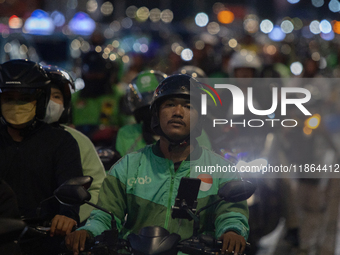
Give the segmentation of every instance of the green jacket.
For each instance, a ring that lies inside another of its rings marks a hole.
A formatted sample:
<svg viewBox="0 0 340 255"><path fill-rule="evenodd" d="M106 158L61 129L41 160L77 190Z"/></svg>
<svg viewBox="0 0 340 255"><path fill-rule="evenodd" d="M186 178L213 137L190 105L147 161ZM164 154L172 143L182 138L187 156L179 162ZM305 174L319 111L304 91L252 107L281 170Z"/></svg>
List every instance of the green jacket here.
<svg viewBox="0 0 340 255"><path fill-rule="evenodd" d="M142 123L138 123L130 125L126 125L122 127L118 130L116 141L116 150L121 154L119 155L123 156L127 154L138 150L146 146L146 142L143 137L142 130ZM211 149L211 144L207 135L205 131L203 130L201 136L197 138L197 140L201 146L203 146L209 149Z"/></svg>
<svg viewBox="0 0 340 255"><path fill-rule="evenodd" d="M120 127L127 123L125 118L127 117L120 112L119 102L123 94L116 86L112 86L113 94L108 94L93 98L84 98L80 97L80 90L72 95L72 122L75 126L88 125L97 125L116 126Z"/></svg>
<svg viewBox="0 0 340 255"><path fill-rule="evenodd" d="M99 157L93 144L89 138L80 132L68 126L62 125L74 138L77 142L80 150L81 161L83 170L83 176L89 176L93 177L93 182L88 190L91 195L91 199L90 202L97 204L99 191L103 181L106 176L105 170L103 165ZM85 204L80 207L79 215L80 217L80 222L82 222L88 218L93 208L92 206Z"/></svg>
<svg viewBox="0 0 340 255"><path fill-rule="evenodd" d="M210 165L227 165L232 164L218 155L204 148L197 146L186 161L182 162L175 173L173 161L163 157L158 144L149 145L139 151L127 155L122 158L112 167L104 181L100 191L98 205L114 213L121 238L125 238L131 233L137 233L142 227L155 225L164 227L172 233L178 233L182 239L188 238L192 235L193 221L172 219L171 214L171 206L174 205L181 177L198 177L202 179L210 179L211 183L201 187L198 196L198 209L218 199L218 189L225 182L239 177L235 174L227 174L224 179L211 178L208 174L194 173L195 166ZM232 230L247 238L249 233L248 218L248 209L246 201L235 203L227 203L223 201L201 213L200 233L206 232L214 233L217 238L227 231ZM84 227L80 228L89 231L94 237L100 234L105 230L110 229L110 215L98 210L94 210ZM126 223L124 219L127 214ZM190 164L192 169L190 173Z"/></svg>

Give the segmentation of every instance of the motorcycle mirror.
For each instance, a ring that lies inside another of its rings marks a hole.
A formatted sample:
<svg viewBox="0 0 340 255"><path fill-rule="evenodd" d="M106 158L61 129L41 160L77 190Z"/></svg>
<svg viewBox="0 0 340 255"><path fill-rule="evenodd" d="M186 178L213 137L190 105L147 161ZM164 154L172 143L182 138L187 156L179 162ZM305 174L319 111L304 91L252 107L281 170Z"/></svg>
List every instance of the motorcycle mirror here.
<svg viewBox="0 0 340 255"><path fill-rule="evenodd" d="M81 205L85 203L91 199L91 196L89 192L82 186L80 185L64 184L57 188L54 192L54 197L62 204L70 206L75 205Z"/></svg>
<svg viewBox="0 0 340 255"><path fill-rule="evenodd" d="M12 242L14 241L12 240L18 240L23 231L25 230L26 226L25 222L21 220L15 219L4 218L0 218L0 245L6 244Z"/></svg>
<svg viewBox="0 0 340 255"><path fill-rule="evenodd" d="M64 182L61 186L68 185L83 186L86 190L91 186L93 179L91 176L82 176L80 177L76 177L68 180Z"/></svg>
<svg viewBox="0 0 340 255"><path fill-rule="evenodd" d="M225 184L219 189L218 193L219 197L223 198L226 202L237 202L242 201L247 199L255 192L256 188L256 186L252 183L248 181L242 180L234 180L236 181L231 181Z"/></svg>

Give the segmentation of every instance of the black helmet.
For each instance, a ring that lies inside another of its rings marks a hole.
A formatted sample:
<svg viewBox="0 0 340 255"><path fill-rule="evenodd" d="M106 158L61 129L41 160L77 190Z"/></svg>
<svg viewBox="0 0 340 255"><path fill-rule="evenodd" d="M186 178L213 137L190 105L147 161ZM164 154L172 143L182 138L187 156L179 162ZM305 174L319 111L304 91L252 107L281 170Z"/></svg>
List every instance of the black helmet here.
<svg viewBox="0 0 340 255"><path fill-rule="evenodd" d="M89 51L82 56L82 63L81 68L82 78L86 86L80 91L80 96L84 98L92 98L97 97L103 95L112 93L112 84L116 84L118 81L118 63L102 56L102 54L95 51Z"/></svg>
<svg viewBox="0 0 340 255"><path fill-rule="evenodd" d="M159 119L159 109L161 104L167 99L175 97L189 98L200 116L200 103L202 90L203 86L195 79L188 75L175 74L166 78L161 82L157 88L154 93L152 102L150 107L152 114L152 118L151 127L156 134L166 137L170 142L174 142L165 135L161 129ZM197 137L201 135L202 129L202 120L203 119L199 120L195 127L190 134L191 137Z"/></svg>
<svg viewBox="0 0 340 255"><path fill-rule="evenodd" d="M49 85L50 81L47 76L45 72L42 68L40 64L27 60L19 59L8 61L0 65L0 89L2 90L7 88L10 89L28 89L39 90L40 92L37 99L36 114L36 118L41 120L45 118L46 109L50 96L50 89Z"/></svg>
<svg viewBox="0 0 340 255"><path fill-rule="evenodd" d="M195 66L190 65L186 65L178 69L176 73L181 74L186 74L194 78L207 78L207 76L205 72L200 68Z"/></svg>
<svg viewBox="0 0 340 255"><path fill-rule="evenodd" d="M59 120L59 123L67 123L71 106L71 90L75 91L75 84L72 78L68 72L62 68L55 66L47 65L49 66L43 66L43 68L46 72L48 76L51 81L50 86L58 89L62 92L64 100L64 108L65 108Z"/></svg>
<svg viewBox="0 0 340 255"><path fill-rule="evenodd" d="M139 109L150 105L152 101L153 95L158 85L163 79L168 76L160 71L150 70L148 71L144 71L139 73L131 82L128 87L127 92L127 102L130 112L134 112Z"/></svg>

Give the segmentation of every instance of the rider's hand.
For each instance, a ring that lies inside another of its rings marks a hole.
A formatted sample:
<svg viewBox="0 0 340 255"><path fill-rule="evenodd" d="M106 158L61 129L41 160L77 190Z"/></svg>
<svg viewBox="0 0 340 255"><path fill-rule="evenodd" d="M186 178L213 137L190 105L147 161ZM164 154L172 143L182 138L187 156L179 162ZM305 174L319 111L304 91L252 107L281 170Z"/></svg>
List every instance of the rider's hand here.
<svg viewBox="0 0 340 255"><path fill-rule="evenodd" d="M234 255L241 254L244 252L246 245L246 241L243 236L240 235L232 231L228 231L219 238L223 241L223 244L222 251L225 251L226 254L234 252Z"/></svg>
<svg viewBox="0 0 340 255"><path fill-rule="evenodd" d="M83 251L85 247L85 243L86 239L90 237L89 233L85 230L77 230L79 231L75 231L67 235L65 239L65 244L68 249L73 251L74 255L75 255L79 254L79 250L82 251Z"/></svg>
<svg viewBox="0 0 340 255"><path fill-rule="evenodd" d="M75 220L65 216L61 215L56 215L52 220L52 222L50 230L50 236L52 237L55 235L61 235L63 236L68 234L71 233L73 227L77 225L77 223Z"/></svg>

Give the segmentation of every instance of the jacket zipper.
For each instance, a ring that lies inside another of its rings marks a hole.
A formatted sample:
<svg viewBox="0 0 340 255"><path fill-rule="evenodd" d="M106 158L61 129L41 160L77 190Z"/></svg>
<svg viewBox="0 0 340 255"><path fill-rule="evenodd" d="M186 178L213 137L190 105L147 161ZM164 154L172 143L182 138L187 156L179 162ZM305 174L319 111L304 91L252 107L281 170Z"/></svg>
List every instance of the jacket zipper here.
<svg viewBox="0 0 340 255"><path fill-rule="evenodd" d="M170 171L171 176L170 191L168 202L166 216L164 227L166 229L168 229L169 219L170 221L171 205L172 197L174 182L174 175L172 171L172 168Z"/></svg>

